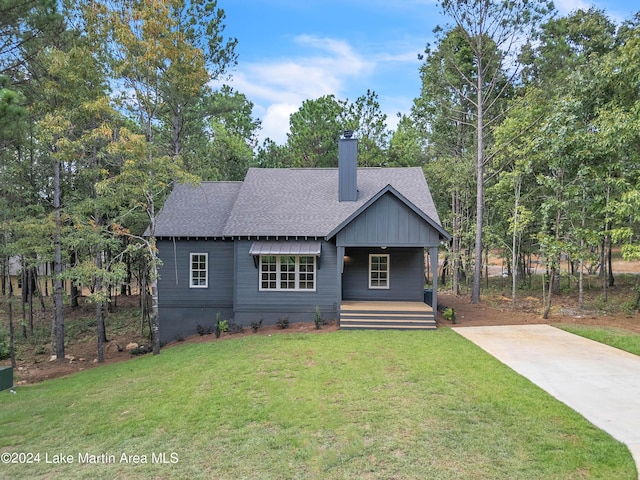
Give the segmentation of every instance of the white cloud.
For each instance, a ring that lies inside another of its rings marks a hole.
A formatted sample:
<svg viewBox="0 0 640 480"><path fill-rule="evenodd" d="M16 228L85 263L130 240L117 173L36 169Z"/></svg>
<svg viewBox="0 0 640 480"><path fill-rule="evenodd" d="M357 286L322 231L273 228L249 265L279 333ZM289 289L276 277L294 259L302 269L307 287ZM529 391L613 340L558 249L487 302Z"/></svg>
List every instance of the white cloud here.
<svg viewBox="0 0 640 480"><path fill-rule="evenodd" d="M262 120L262 129L260 133L261 140L268 138L281 145L285 143L287 139L287 134L289 131L289 117L298 110L300 105L296 104L277 103L269 106L266 110Z"/></svg>
<svg viewBox="0 0 640 480"><path fill-rule="evenodd" d="M318 98L324 95L332 94L341 99L345 90L345 83L352 79L368 75L374 70L375 64L366 60L354 50L350 44L344 41L330 38L307 35L301 35L294 38L295 54L288 58L275 58L270 61L241 64L229 83L238 91L243 93L256 105L255 112L262 120L262 130L260 134L260 141L267 137L279 143L285 142L289 124L289 115L298 110L304 100Z"/></svg>

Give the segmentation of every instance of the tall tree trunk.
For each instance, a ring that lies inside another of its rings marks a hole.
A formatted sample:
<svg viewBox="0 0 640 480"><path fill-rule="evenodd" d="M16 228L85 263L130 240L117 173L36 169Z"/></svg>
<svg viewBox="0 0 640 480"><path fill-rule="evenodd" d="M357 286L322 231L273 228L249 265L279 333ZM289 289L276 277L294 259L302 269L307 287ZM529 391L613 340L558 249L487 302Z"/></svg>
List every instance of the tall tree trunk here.
<svg viewBox="0 0 640 480"><path fill-rule="evenodd" d="M460 242L459 207L460 202L459 198L459 194L455 188L452 191L452 204L453 218L452 225L453 229L452 248L453 263L452 280L453 294L457 296L460 294Z"/></svg>
<svg viewBox="0 0 640 480"><path fill-rule="evenodd" d="M153 237L150 239L153 251L154 250L150 266L150 279L149 284L151 292L151 324L152 344L153 354L156 355L160 353L159 323L158 294L158 287L157 283L158 275L158 270L157 259L155 256L155 238Z"/></svg>
<svg viewBox="0 0 640 480"><path fill-rule="evenodd" d="M21 300L22 320L21 324L22 328L22 334L24 339L28 338L27 329L27 314L26 307L28 298L27 275L27 271L25 265L24 257L21 257L22 266L21 277Z"/></svg>
<svg viewBox="0 0 640 480"><path fill-rule="evenodd" d="M79 301L80 293L79 289L75 283L71 282L70 288L71 306L74 310L79 307ZM71 261L73 266L78 266L78 255L76 250L73 250L71 254Z"/></svg>
<svg viewBox="0 0 640 480"><path fill-rule="evenodd" d="M97 344L97 352L98 362L104 362L104 344L106 336L103 312L103 303L101 295L103 286L102 273L103 264L101 251L95 255L95 264L97 272L95 285L95 289L99 299L96 305Z"/></svg>
<svg viewBox="0 0 640 480"><path fill-rule="evenodd" d="M607 246L607 235L605 235L602 240L601 251L601 275L603 291L603 300L605 303L608 302L608 274L607 270L608 264L606 257Z"/></svg>
<svg viewBox="0 0 640 480"><path fill-rule="evenodd" d="M155 214L155 206L153 194L149 194L149 212L150 227L149 245L150 260L149 283L151 291L151 329L153 354L156 355L160 353L159 322L158 301L158 263L156 243L155 232L156 221Z"/></svg>
<svg viewBox="0 0 640 480"><path fill-rule="evenodd" d="M447 272L449 268L449 260L447 256L444 257L442 266L441 275L441 284L444 285L446 284L447 274Z"/></svg>
<svg viewBox="0 0 640 480"><path fill-rule="evenodd" d="M579 292L578 299L578 307L581 311L584 307L584 276L583 272L584 268L585 243L584 234L586 223L586 191L583 187L583 199L582 206L581 225L580 254L579 266L578 281L578 288Z"/></svg>
<svg viewBox="0 0 640 480"><path fill-rule="evenodd" d="M8 285L8 311L9 333L9 348L10 352L11 364L14 369L17 368L15 350L15 331L13 317L13 303L14 299L12 281L11 283L10 269L7 269Z"/></svg>
<svg viewBox="0 0 640 480"><path fill-rule="evenodd" d="M515 311L516 305L517 272L518 268L516 268L518 256L517 243L519 223L519 202L521 187L521 177L519 174L514 181L514 215L512 241L512 256L511 260L512 266L512 307Z"/></svg>
<svg viewBox="0 0 640 480"><path fill-rule="evenodd" d="M6 278L8 267L7 268L8 262L8 257L3 256L2 259L2 267L0 275L1 275L1 294L2 296L6 295L7 289L7 282ZM8 275L9 280L10 282L10 275Z"/></svg>
<svg viewBox="0 0 640 480"><path fill-rule="evenodd" d="M484 210L484 139L483 126L484 116L483 81L484 83L482 57L478 57L477 74L477 147L476 174L476 224L475 247L475 259L473 283L471 303L476 304L480 302L480 293L482 266L482 257L483 249L482 238L482 233ZM478 50L482 51L481 44Z"/></svg>
<svg viewBox="0 0 640 480"><path fill-rule="evenodd" d="M54 197L53 201L54 207L55 228L54 241L54 300L55 306L54 317L56 354L58 361L64 361L65 349L64 343L65 337L64 327L63 308L62 261L61 238L62 233L61 216L61 168L60 161L56 158L54 161Z"/></svg>
<svg viewBox="0 0 640 480"><path fill-rule="evenodd" d="M560 275L561 255L559 252L554 260L555 263L552 268L553 275L550 281L550 289L554 295L560 295ZM561 232L561 227L562 213L559 207L556 209L555 228L555 238L556 244L560 244ZM561 190L559 190L556 197L559 205L562 203L562 197ZM561 182L563 182L564 176L564 172L561 173Z"/></svg>
<svg viewBox="0 0 640 480"><path fill-rule="evenodd" d="M34 333L33 316L33 298L35 286L34 277L34 267L30 267L28 271L28 295L29 317L29 332L32 337Z"/></svg>
<svg viewBox="0 0 640 480"><path fill-rule="evenodd" d="M608 240L607 242L608 244L608 250L607 254L608 264L608 286L611 287L615 286L615 279L612 267L612 247L611 236L609 235L607 236ZM612 227L610 226L610 224L608 228Z"/></svg>
<svg viewBox="0 0 640 480"><path fill-rule="evenodd" d="M548 319L552 302L553 288L553 284L555 276L556 270L556 266L552 264L548 277L549 284L546 290L546 299L545 296L545 286L546 280L543 280L543 296L544 304L543 319Z"/></svg>

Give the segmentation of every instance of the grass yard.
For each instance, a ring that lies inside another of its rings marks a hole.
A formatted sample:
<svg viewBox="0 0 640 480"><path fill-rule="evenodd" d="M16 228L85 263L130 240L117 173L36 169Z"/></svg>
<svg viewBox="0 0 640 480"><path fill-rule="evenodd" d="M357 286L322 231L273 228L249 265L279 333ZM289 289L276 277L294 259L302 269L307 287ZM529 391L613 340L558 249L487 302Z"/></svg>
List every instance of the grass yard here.
<svg viewBox="0 0 640 480"><path fill-rule="evenodd" d="M609 327L597 327L581 325L571 325L559 324L555 326L569 332L631 353L636 355L640 355L640 334L617 328Z"/></svg>
<svg viewBox="0 0 640 480"><path fill-rule="evenodd" d="M627 448L448 328L432 332L346 332L253 336L212 343L185 344L163 350L159 357L147 356L27 387L18 387L16 395L0 391L0 453L21 452L41 455L39 463L1 465L1 478L251 479L637 479L636 469ZM72 464L44 463L71 455ZM156 463L163 452L167 463Z"/></svg>

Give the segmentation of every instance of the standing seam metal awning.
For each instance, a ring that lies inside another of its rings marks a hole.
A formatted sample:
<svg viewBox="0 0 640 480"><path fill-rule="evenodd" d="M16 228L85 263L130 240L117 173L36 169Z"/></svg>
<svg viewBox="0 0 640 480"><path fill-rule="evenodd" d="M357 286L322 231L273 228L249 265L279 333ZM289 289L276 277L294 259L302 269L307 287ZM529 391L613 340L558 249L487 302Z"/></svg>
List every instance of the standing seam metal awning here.
<svg viewBox="0 0 640 480"><path fill-rule="evenodd" d="M320 256L321 252L321 241L254 241L250 249L249 254L253 256L266 255L297 255Z"/></svg>

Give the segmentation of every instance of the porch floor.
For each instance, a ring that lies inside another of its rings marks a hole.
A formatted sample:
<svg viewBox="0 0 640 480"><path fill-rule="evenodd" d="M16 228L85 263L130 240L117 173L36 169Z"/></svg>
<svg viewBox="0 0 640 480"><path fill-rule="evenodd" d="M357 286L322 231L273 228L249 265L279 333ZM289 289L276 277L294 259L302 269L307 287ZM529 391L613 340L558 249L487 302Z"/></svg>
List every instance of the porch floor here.
<svg viewBox="0 0 640 480"><path fill-rule="evenodd" d="M436 329L435 316L432 307L422 302L384 301L343 301L340 306L340 329L425 329L429 330Z"/></svg>

